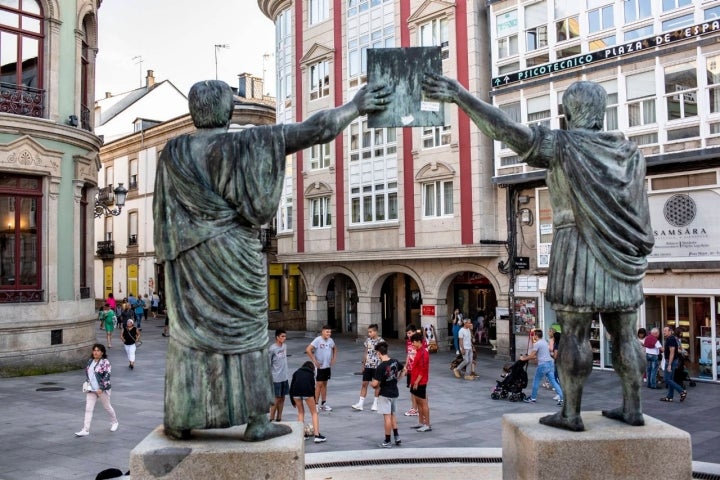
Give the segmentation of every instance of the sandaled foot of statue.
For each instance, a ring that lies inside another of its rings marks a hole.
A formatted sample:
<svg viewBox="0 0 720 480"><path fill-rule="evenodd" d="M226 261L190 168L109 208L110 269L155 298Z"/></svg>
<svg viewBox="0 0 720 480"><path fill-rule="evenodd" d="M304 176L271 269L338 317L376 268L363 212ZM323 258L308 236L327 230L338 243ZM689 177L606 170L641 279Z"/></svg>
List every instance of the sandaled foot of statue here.
<svg viewBox="0 0 720 480"><path fill-rule="evenodd" d="M165 435L174 439L179 440L187 440L191 438L191 429L176 429L168 428L166 425L164 428Z"/></svg>
<svg viewBox="0 0 720 480"><path fill-rule="evenodd" d="M574 431L584 431L584 425L580 416L567 417L563 417L562 412L560 412L543 417L539 420L541 424L553 427Z"/></svg>
<svg viewBox="0 0 720 480"><path fill-rule="evenodd" d="M602 415L608 418L618 420L633 426L642 426L645 424L643 414L639 412L625 412L622 406L612 410L602 410Z"/></svg>
<svg viewBox="0 0 720 480"><path fill-rule="evenodd" d="M292 430L289 426L270 422L264 414L253 418L248 422L243 439L246 441L262 441L277 437L291 433Z"/></svg>

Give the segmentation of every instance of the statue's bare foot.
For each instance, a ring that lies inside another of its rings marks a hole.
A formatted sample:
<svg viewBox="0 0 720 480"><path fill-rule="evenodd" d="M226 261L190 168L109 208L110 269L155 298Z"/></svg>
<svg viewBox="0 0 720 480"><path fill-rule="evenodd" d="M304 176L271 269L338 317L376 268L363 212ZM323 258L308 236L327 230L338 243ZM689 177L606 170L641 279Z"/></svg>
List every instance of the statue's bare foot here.
<svg viewBox="0 0 720 480"><path fill-rule="evenodd" d="M191 429L173 429L166 426L164 428L165 435L174 439L179 440L187 440L191 438Z"/></svg>
<svg viewBox="0 0 720 480"><path fill-rule="evenodd" d="M566 418L562 416L562 411L554 414L543 417L539 420L541 424L553 427L574 431L584 431L584 425L580 416L578 416L571 418Z"/></svg>
<svg viewBox="0 0 720 480"><path fill-rule="evenodd" d="M625 412L621 406L617 408L612 410L602 410L602 415L608 418L618 420L633 426L642 426L645 424L643 414L639 412Z"/></svg>
<svg viewBox="0 0 720 480"><path fill-rule="evenodd" d="M253 442L266 440L291 433L292 429L286 425L270 422L265 415L251 419L251 420L247 425L244 435L243 440Z"/></svg>

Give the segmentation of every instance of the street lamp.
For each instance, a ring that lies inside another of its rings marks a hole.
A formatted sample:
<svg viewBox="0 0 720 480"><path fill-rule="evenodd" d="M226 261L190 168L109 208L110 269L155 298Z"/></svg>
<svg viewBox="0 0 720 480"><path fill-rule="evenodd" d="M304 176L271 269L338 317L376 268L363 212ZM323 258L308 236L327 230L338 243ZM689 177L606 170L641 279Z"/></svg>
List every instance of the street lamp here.
<svg viewBox="0 0 720 480"><path fill-rule="evenodd" d="M222 48L225 49L230 48L230 44L216 44L214 45L215 53L215 68L216 80L218 80L218 61L217 57L218 53L218 50Z"/></svg>
<svg viewBox="0 0 720 480"><path fill-rule="evenodd" d="M111 185L100 189L95 197L95 210L94 214L95 218L109 215L116 216L120 214L125 202L128 190L123 187L123 183L119 183L117 187L113 190ZM115 205L115 209L108 208L114 204Z"/></svg>

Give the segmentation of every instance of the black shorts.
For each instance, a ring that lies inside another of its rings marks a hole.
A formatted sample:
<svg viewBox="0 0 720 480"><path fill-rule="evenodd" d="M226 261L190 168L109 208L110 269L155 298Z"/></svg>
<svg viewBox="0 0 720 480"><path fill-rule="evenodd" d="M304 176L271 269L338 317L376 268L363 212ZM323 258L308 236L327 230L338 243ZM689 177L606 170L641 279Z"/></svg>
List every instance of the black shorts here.
<svg viewBox="0 0 720 480"><path fill-rule="evenodd" d="M317 369L316 378L317 381L328 381L331 377L331 368L329 367L327 368Z"/></svg>
<svg viewBox="0 0 720 480"><path fill-rule="evenodd" d="M417 389L412 389L410 390L411 394L421 399L426 399L427 397L427 385L418 385Z"/></svg>
<svg viewBox="0 0 720 480"><path fill-rule="evenodd" d="M408 370L406 373L406 385L409 389L410 385L410 373L412 373Z"/></svg>
<svg viewBox="0 0 720 480"><path fill-rule="evenodd" d="M373 380L375 375L376 369L374 368L369 368L365 367L363 371L363 379L364 383L365 381L369 382Z"/></svg>

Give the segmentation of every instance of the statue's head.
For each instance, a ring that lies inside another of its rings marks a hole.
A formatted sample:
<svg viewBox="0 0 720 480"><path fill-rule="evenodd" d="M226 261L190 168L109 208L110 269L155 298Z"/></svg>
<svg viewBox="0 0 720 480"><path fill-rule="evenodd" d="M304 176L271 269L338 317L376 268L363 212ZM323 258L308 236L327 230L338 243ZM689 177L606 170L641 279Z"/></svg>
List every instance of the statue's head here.
<svg viewBox="0 0 720 480"><path fill-rule="evenodd" d="M601 130L603 129L607 98L607 94L604 88L595 82L579 81L570 85L563 95L562 101L565 115L569 128L581 128L593 130Z"/></svg>
<svg viewBox="0 0 720 480"><path fill-rule="evenodd" d="M190 113L194 123L197 128L213 128L226 127L229 125L233 110L233 93L230 87L224 82L216 80L207 80L194 84L191 89L188 97Z"/></svg>

